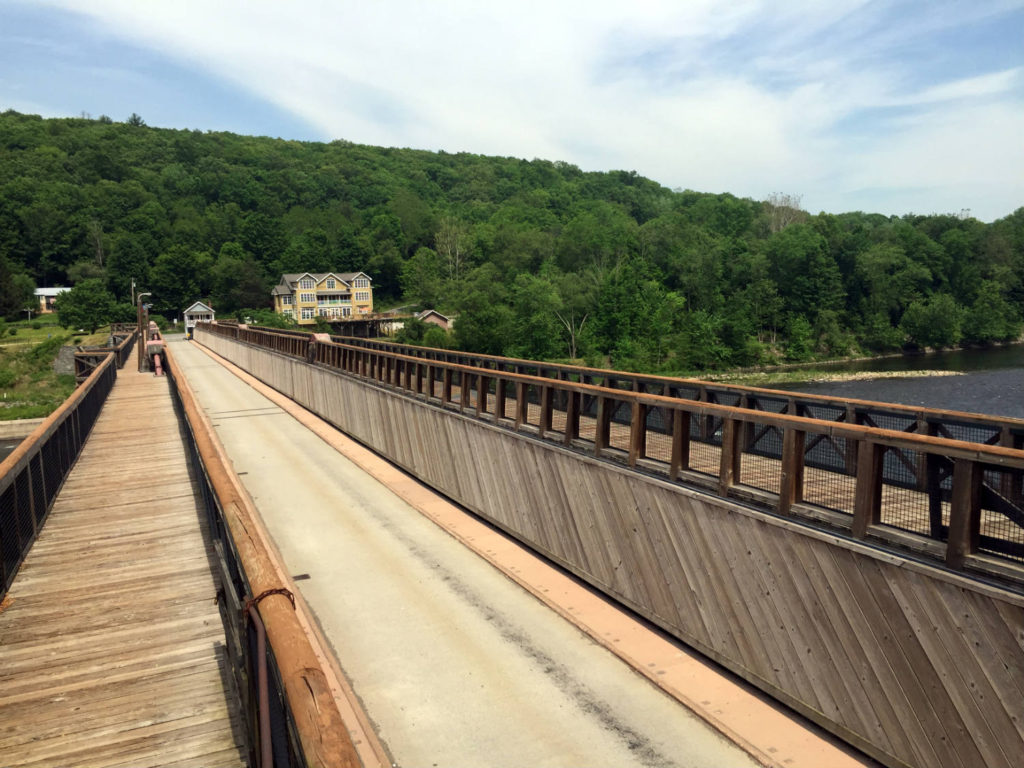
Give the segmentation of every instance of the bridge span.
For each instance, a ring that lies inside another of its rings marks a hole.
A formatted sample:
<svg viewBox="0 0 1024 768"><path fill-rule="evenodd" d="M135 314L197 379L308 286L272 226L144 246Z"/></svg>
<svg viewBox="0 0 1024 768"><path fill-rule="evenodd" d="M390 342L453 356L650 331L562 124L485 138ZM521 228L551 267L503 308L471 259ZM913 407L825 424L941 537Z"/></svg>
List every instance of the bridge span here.
<svg viewBox="0 0 1024 768"><path fill-rule="evenodd" d="M259 329L207 325L166 351L169 379L116 371L130 353L130 340L82 354L81 388L0 467L0 763L16 765L633 765L910 766L1015 767L1024 747L1024 422L813 397Z"/></svg>
<svg viewBox="0 0 1024 768"><path fill-rule="evenodd" d="M206 326L196 333L201 342L651 622L889 766L1013 766L1024 749L1024 602L1021 586L1024 557L1024 423L975 415L846 402L759 390L716 392L714 385L602 371L445 353L243 327Z"/></svg>
<svg viewBox="0 0 1024 768"><path fill-rule="evenodd" d="M229 364L221 365L193 344L174 348L174 358L191 383L296 581L389 754L400 765L755 765L864 765L863 761L751 692L631 616L345 436L318 417ZM738 741L756 760L729 742Z"/></svg>

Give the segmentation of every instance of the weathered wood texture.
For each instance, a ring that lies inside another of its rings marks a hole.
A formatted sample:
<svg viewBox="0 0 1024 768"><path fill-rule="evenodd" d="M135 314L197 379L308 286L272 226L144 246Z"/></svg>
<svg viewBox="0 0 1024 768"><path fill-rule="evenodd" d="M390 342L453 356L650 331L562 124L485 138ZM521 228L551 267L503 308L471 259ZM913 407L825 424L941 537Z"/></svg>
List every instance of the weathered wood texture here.
<svg viewBox="0 0 1024 768"><path fill-rule="evenodd" d="M239 766L245 764L237 711L227 691L222 624L215 599L216 591L200 516L166 379L122 370L90 437L55 502L49 518L10 589L8 606L0 613L0 763L6 766L151 765Z"/></svg>
<svg viewBox="0 0 1024 768"><path fill-rule="evenodd" d="M682 488L362 382L356 379L210 334L199 334L202 342L437 488L817 722L889 765L1011 768L1024 752L1024 597L930 565L915 563L708 495Z"/></svg>

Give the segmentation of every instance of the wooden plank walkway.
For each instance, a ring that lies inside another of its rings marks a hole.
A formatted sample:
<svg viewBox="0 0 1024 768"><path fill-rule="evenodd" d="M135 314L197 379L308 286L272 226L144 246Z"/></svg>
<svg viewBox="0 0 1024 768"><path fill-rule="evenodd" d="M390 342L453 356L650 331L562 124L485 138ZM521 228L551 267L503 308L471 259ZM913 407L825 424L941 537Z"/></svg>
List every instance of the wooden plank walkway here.
<svg viewBox="0 0 1024 768"><path fill-rule="evenodd" d="M10 589L6 608L0 614L0 763L4 766L244 766L240 718L228 685L223 628L215 598L216 588L204 536L205 520L200 513L166 378L125 370L119 371L117 382L38 539Z"/></svg>

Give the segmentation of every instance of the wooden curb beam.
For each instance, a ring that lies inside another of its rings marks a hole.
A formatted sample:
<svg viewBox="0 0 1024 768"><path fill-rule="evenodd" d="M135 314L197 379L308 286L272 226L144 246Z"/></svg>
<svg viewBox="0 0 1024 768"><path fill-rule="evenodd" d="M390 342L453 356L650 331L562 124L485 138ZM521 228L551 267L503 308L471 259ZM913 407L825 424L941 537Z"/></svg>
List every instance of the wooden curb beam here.
<svg viewBox="0 0 1024 768"><path fill-rule="evenodd" d="M293 718L307 765L319 768L358 768L361 763L329 686L327 678L299 621L292 603L285 595L275 594L259 604L259 612L278 665L290 712ZM229 462L214 435L209 419L199 406L189 385L176 366L171 351L165 353L168 366L174 373L184 412L194 432L197 448L206 468L210 483L220 502L224 516L253 594L259 595L283 587L286 581L274 565L273 559L256 534L256 512L232 482Z"/></svg>

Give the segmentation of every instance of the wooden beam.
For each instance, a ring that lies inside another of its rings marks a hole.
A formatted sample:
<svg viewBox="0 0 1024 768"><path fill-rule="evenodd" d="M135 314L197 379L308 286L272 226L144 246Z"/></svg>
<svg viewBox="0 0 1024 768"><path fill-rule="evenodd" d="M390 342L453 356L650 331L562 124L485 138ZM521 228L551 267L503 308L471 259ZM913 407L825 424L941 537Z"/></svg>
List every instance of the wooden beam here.
<svg viewBox="0 0 1024 768"><path fill-rule="evenodd" d="M489 394L490 378L481 373L477 378L477 391L476 414L478 417L487 411L488 400Z"/></svg>
<svg viewBox="0 0 1024 768"><path fill-rule="evenodd" d="M723 420L721 455L719 479L719 492L723 497L727 496L730 488L740 481L741 473L741 426L736 419L727 418Z"/></svg>
<svg viewBox="0 0 1024 768"><path fill-rule="evenodd" d="M528 384L524 382L516 382L516 390L515 429L518 430L522 424L528 421L528 404L527 400L528 394Z"/></svg>
<svg viewBox="0 0 1024 768"><path fill-rule="evenodd" d="M681 470L689 468L690 448L691 413L680 409L673 410L671 452L669 475L670 480L676 480Z"/></svg>
<svg viewBox="0 0 1024 768"><path fill-rule="evenodd" d="M783 449L781 479L778 508L780 514L788 514L795 503L799 503L803 498L803 486L805 463L805 447L806 433L796 429L785 429L783 437Z"/></svg>
<svg viewBox="0 0 1024 768"><path fill-rule="evenodd" d="M597 408L594 445L595 455L600 457L605 449L609 446L611 417L615 403L608 398L603 396L599 396L597 402Z"/></svg>
<svg viewBox="0 0 1024 768"><path fill-rule="evenodd" d="M954 568L962 568L967 556L977 550L980 530L981 494L983 474L982 467L979 463L963 459L956 459L954 463L949 535L947 545L946 564Z"/></svg>
<svg viewBox="0 0 1024 768"><path fill-rule="evenodd" d="M581 393L570 390L567 393L566 416L564 439L564 443L568 445L575 439L579 437L580 407L581 401Z"/></svg>
<svg viewBox="0 0 1024 768"><path fill-rule="evenodd" d="M541 437L545 437L552 429L552 406L553 388L550 386L541 386L541 393L539 432Z"/></svg>
<svg viewBox="0 0 1024 768"><path fill-rule="evenodd" d="M506 392L506 381L500 377L495 377L495 419L505 419Z"/></svg>
<svg viewBox="0 0 1024 768"><path fill-rule="evenodd" d="M854 512L852 527L852 536L859 538L865 538L870 527L880 523L882 481L883 475L884 447L872 441L862 441L858 447L858 460L855 491Z"/></svg>
<svg viewBox="0 0 1024 768"><path fill-rule="evenodd" d="M646 442L647 430L646 426L648 407L640 402L634 401L631 411L630 440L628 463L630 467L635 467L638 460L646 456Z"/></svg>

